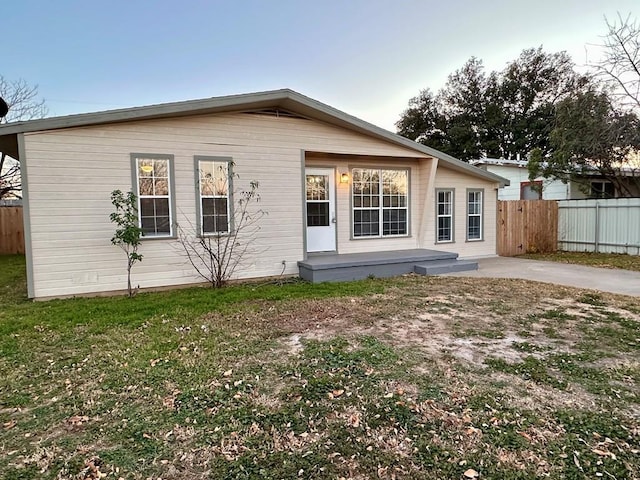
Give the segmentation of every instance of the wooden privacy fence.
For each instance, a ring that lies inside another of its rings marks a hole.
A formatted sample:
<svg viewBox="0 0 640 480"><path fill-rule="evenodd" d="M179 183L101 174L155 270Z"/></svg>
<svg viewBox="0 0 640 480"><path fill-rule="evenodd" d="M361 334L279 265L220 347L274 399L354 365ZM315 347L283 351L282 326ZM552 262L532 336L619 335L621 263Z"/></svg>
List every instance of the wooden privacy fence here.
<svg viewBox="0 0 640 480"><path fill-rule="evenodd" d="M526 253L545 253L557 251L558 241L558 203L554 200L517 200L513 201L498 201L498 223L497 227L498 247L498 254L502 256L514 256Z"/></svg>
<svg viewBox="0 0 640 480"><path fill-rule="evenodd" d="M25 254L23 215L22 206L0 206L0 254Z"/></svg>

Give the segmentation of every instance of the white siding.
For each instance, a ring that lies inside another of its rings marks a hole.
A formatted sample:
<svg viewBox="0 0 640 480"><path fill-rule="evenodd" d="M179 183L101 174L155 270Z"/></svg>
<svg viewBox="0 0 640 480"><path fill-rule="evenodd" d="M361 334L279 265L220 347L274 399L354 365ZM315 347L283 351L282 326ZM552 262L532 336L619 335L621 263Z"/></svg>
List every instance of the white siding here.
<svg viewBox="0 0 640 480"><path fill-rule="evenodd" d="M447 243L436 243L436 220L435 191L432 192L432 203L428 208L430 212L427 218L425 241L423 247L437 250L457 252L461 258L487 256L496 254L496 229L497 199L496 190L498 185L470 175L466 175L438 165L435 183L435 189L454 189L454 241ZM479 241L466 241L466 235L467 189L483 189L483 239Z"/></svg>
<svg viewBox="0 0 640 480"><path fill-rule="evenodd" d="M111 191L117 188L127 192L131 187L130 153L174 154L177 221L184 226L195 222L194 155L231 156L235 163L234 170L240 177L235 186L246 187L251 180L259 181L260 207L267 212L251 254L237 273L237 278L260 277L280 274L284 260L287 274L297 274L297 261L304 257L301 150L341 154L393 156L402 157L397 164L411 166L412 237L391 240L350 240L347 220L349 213L348 189L339 185L338 200L340 221L339 248L341 252L415 247L421 191L417 162L407 157L424 157L420 153L319 122L292 118L245 114L221 114L221 115L154 120L25 134L25 146L28 178L32 247L34 297L46 297L121 290L126 284L126 261L123 253L109 242L115 228L107 219L113 209L109 199ZM140 250L145 260L134 266L132 282L143 288L191 283L200 281L182 255L175 240L145 240Z"/></svg>
<svg viewBox="0 0 640 480"><path fill-rule="evenodd" d="M521 182L529 182L528 171L526 167L499 165L486 165L481 168L510 180L510 185L499 189L498 196L499 200L520 200ZM543 181L543 186L542 199L549 200L561 200L569 198L569 186L558 180L546 179L539 177L535 181Z"/></svg>

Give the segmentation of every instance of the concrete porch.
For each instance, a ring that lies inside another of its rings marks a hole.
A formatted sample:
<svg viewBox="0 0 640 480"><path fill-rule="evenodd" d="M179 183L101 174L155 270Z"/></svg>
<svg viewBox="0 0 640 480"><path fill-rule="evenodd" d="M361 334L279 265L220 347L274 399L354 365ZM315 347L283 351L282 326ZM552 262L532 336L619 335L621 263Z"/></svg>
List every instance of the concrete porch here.
<svg viewBox="0 0 640 480"><path fill-rule="evenodd" d="M432 275L473 270L478 268L478 262L458 260L458 253L422 249L388 251L345 254L313 255L303 261L298 262L300 277L313 283L336 281L346 281L363 279L370 276L377 277L389 277L413 272L423 275Z"/></svg>

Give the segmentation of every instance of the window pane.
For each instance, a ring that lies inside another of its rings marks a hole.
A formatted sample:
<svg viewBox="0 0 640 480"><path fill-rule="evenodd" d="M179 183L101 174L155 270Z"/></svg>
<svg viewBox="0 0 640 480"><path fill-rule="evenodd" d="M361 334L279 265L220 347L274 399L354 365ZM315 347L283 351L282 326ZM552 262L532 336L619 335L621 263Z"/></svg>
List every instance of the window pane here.
<svg viewBox="0 0 640 480"><path fill-rule="evenodd" d="M213 199L214 206L214 210L217 215L226 215L227 213L227 198L217 198Z"/></svg>
<svg viewBox="0 0 640 480"><path fill-rule="evenodd" d="M229 230L228 217L225 213L224 215L218 215L215 219L215 227L217 232L228 232Z"/></svg>
<svg viewBox="0 0 640 480"><path fill-rule="evenodd" d="M156 219L156 233L159 234L169 234L170 232L170 223L169 216L157 216Z"/></svg>
<svg viewBox="0 0 640 480"><path fill-rule="evenodd" d="M468 239L481 239L481 220L480 216L470 216L468 219Z"/></svg>
<svg viewBox="0 0 640 480"><path fill-rule="evenodd" d="M139 214L143 217L151 217L155 215L154 204L153 199L145 198L140 198L140 209Z"/></svg>
<svg viewBox="0 0 640 480"><path fill-rule="evenodd" d="M208 196L227 196L228 192L229 179L228 168L228 162L218 162L205 160L201 160L198 162L199 168L200 190L201 195Z"/></svg>
<svg viewBox="0 0 640 480"><path fill-rule="evenodd" d="M141 228L143 232L143 234L147 235L151 235L155 234L155 217L151 216L152 217L141 217Z"/></svg>
<svg viewBox="0 0 640 480"><path fill-rule="evenodd" d="M320 226L329 226L329 202L307 202L307 226L311 227Z"/></svg>
<svg viewBox="0 0 640 480"><path fill-rule="evenodd" d="M151 178L140 178L139 183L139 195L142 196L148 196L153 195L153 179Z"/></svg>
<svg viewBox="0 0 640 480"><path fill-rule="evenodd" d="M228 231L228 214L227 210L228 198L202 198L202 229L203 233L222 233Z"/></svg>
<svg viewBox="0 0 640 480"><path fill-rule="evenodd" d="M354 212L354 236L379 236L379 210L358 210Z"/></svg>
<svg viewBox="0 0 640 480"><path fill-rule="evenodd" d="M203 216L202 222L203 234L221 233L225 233L229 231L228 224L228 217L226 213L219 215L207 215Z"/></svg>
<svg viewBox="0 0 640 480"><path fill-rule="evenodd" d="M153 177L153 160L149 159L136 159L138 164L138 177L142 178L143 177Z"/></svg>
<svg viewBox="0 0 640 480"><path fill-rule="evenodd" d="M169 198L157 198L153 199L155 207L155 216L169 216Z"/></svg>
<svg viewBox="0 0 640 480"><path fill-rule="evenodd" d="M154 195L168 196L169 193L168 180L167 178L155 178L154 181Z"/></svg>
<svg viewBox="0 0 640 480"><path fill-rule="evenodd" d="M383 211L383 235L402 235L407 233L407 211L403 209L391 209Z"/></svg>
<svg viewBox="0 0 640 480"><path fill-rule="evenodd" d="M306 196L307 200L328 200L328 188L329 180L328 176L324 175L306 175Z"/></svg>
<svg viewBox="0 0 640 480"><path fill-rule="evenodd" d="M451 234L451 217L439 217L438 220L438 241L449 241L452 239Z"/></svg>
<svg viewBox="0 0 640 480"><path fill-rule="evenodd" d="M166 160L160 159L162 160L154 160L153 163L153 176L156 177L168 177L168 161Z"/></svg>

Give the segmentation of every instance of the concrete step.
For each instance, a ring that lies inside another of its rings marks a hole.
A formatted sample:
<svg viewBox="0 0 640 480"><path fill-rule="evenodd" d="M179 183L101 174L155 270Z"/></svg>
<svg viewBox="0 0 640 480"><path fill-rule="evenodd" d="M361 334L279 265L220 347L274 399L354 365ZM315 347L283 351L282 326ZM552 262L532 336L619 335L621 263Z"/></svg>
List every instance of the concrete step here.
<svg viewBox="0 0 640 480"><path fill-rule="evenodd" d="M416 264L414 267L414 272L421 275L436 275L448 273L477 270L478 268L478 263L474 261L460 260L454 261L437 261L420 264Z"/></svg>

